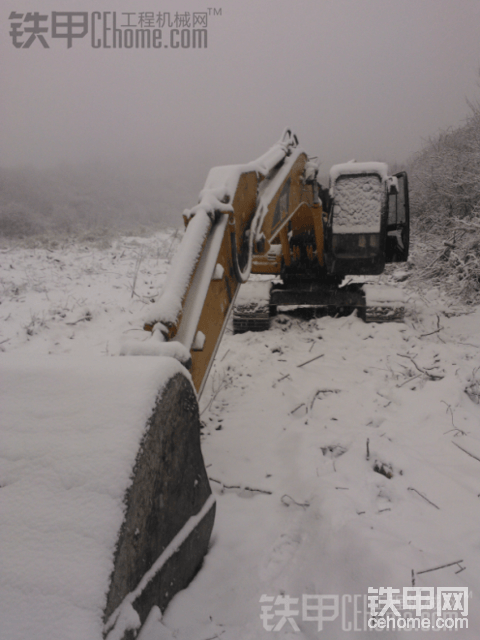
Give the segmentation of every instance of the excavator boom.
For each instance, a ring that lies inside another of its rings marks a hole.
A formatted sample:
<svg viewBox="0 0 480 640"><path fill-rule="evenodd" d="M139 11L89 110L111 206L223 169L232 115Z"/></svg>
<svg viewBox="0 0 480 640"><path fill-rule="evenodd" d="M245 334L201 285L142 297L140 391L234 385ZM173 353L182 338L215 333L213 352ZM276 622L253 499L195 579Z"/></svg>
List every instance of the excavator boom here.
<svg viewBox="0 0 480 640"><path fill-rule="evenodd" d="M303 183L308 157L298 146L297 138L287 129L278 143L256 161L246 164L213 168L209 173L198 204L184 214L186 231L165 283L164 292L158 301L150 307L145 317L145 329L153 332L159 341L180 343L190 354L190 370L196 390L201 394L241 283L246 282L254 267L255 252L267 253L273 242L280 240L285 262L289 261L287 226L295 216L321 205L314 203L313 187Z"/></svg>

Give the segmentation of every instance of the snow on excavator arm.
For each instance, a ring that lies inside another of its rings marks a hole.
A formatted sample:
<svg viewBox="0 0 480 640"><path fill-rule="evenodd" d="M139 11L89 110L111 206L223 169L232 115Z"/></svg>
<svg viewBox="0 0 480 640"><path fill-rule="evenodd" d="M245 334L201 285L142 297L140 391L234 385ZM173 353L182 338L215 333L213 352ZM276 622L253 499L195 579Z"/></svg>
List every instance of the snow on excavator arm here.
<svg viewBox="0 0 480 640"><path fill-rule="evenodd" d="M322 235L321 209L314 187L317 168L300 148L295 135L287 129L280 140L265 154L252 163L213 168L209 173L198 204L184 214L187 228L166 280L161 297L149 309L144 318L144 328L155 334L159 354L174 355L188 364L196 391L201 393L241 283L246 281L251 271L255 252L265 256L273 243L280 241L284 262L289 265L290 255L286 227L293 217L300 219L302 214L311 216L310 209L314 208L320 213L315 231ZM323 246L323 235L318 239L317 246Z"/></svg>

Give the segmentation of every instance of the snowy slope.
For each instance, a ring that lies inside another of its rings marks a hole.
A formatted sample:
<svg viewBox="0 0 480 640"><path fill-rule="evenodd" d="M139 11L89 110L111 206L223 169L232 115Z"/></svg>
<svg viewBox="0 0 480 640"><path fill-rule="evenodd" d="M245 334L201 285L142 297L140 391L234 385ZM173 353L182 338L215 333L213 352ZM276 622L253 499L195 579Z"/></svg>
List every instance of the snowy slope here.
<svg viewBox="0 0 480 640"><path fill-rule="evenodd" d="M367 325L355 318L300 320L279 316L271 332L225 337L210 383L215 399L203 398L205 423L204 452L218 503L218 517L211 551L193 585L170 604L164 622L180 640L214 637L243 640L273 636L318 638L317 624L297 619L299 634L288 622L279 633L264 631L260 619L260 596L288 595L301 601L303 594L331 594L362 595L357 608L361 610L369 587L410 587L412 574L462 559L462 564L416 576L416 586L467 586L473 593L470 609L470 629L456 632L463 638L478 638L480 618L475 602L479 592L480 407L465 394L473 370L480 365L480 312L471 315L440 319L443 330L428 337L422 324ZM375 631L364 631L364 619L347 600L344 617L324 624L329 639L343 638L350 625L360 628L355 637L370 637ZM391 478L374 471L382 466ZM475 460L455 445L478 456ZM410 357L426 372L421 375ZM319 355L323 356L307 364L298 366ZM428 309L422 319L428 322Z"/></svg>
<svg viewBox="0 0 480 640"><path fill-rule="evenodd" d="M471 592L468 630L457 631L456 638L478 638L480 618L476 604L480 591L479 562L480 426L476 370L480 365L480 311L455 309L436 291L412 295L407 323L368 326L355 317L303 319L290 315L279 315L270 332L225 336L201 401L204 455L217 501L217 517L210 551L195 581L171 602L161 622L154 619L141 640L204 640L218 637L224 640L252 640L265 637L341 639L358 625L353 637L369 638L378 632L364 629L364 599L370 587L410 587L413 570L417 587L467 587ZM150 250L158 240L144 241L146 254L137 271L135 295L131 296L136 263L133 255L112 250L87 250L92 269L79 272L81 248L71 248L68 255L27 254L26 250L10 249L2 263L3 296L0 311L3 322L0 348L21 354L75 353L117 355L122 337L141 330L140 318L169 266ZM274 597L281 595L299 598L328 594L344 596L345 609L319 633L316 622L294 616L299 632L288 619L280 631L265 631L261 618L261 596ZM51 270L42 290L32 284L42 268ZM383 632L386 638L402 638L405 631ZM14 271L20 281L18 294L13 288ZM420 631L411 636L430 637L435 632ZM426 573L420 572L452 563L456 564ZM64 265L62 270L51 263L58 258Z"/></svg>

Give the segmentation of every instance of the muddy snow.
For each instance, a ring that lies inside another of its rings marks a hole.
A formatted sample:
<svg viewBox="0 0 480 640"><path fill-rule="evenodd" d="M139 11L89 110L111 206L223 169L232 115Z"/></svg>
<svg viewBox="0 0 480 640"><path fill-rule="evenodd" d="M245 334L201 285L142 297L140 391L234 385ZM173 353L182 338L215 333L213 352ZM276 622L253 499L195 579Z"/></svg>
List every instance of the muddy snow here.
<svg viewBox="0 0 480 640"><path fill-rule="evenodd" d="M478 600L480 592L480 310L457 307L437 291L410 291L407 281L399 283L409 301L405 323L366 324L356 317L311 317L294 313L278 315L268 332L234 335L227 329L200 402L203 452L218 510L209 553L191 585L173 599L162 618L154 611L141 640L253 640L261 638L339 638L404 637L405 629L376 631L368 628L368 595L378 596L378 611L386 601L381 588L391 588L394 600L403 596L405 588L423 587L423 615L436 624L429 595L438 596L441 588L448 588L441 601L447 613L463 618L468 603L468 629L457 630L455 638L477 639L480 628ZM123 238L107 248L68 243L42 248L3 247L1 251L0 349L10 361L17 353L19 360L54 357L117 358L126 339L150 340L142 330L142 318L160 292L177 239L172 230L148 238ZM9 543L0 552L2 568L7 566L7 554L25 558L19 574L0 571L0 593L26 592L32 565L14 526L8 527L0 507L1 530ZM33 618L50 586L51 575L22 601L20 615ZM58 599L59 617L68 616L70 604ZM410 631L411 637L436 637L433 630ZM70 564L73 572L83 558L72 554ZM17 447L22 465L22 432L19 428ZM74 412L74 393L62 400ZM70 620L71 638L83 638ZM0 450L0 468L6 469L6 455ZM35 638L48 640L37 624Z"/></svg>

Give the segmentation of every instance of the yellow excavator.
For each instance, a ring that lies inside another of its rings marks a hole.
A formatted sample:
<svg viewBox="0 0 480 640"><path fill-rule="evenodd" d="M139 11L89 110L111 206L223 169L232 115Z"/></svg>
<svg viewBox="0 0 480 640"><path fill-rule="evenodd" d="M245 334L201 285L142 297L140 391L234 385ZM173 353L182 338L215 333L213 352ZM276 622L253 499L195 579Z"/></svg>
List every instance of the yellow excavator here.
<svg viewBox="0 0 480 640"><path fill-rule="evenodd" d="M144 327L152 335L124 346L123 355L154 355L171 368L173 357L176 361L170 381L160 391L132 472L132 482L124 499L124 519L119 532L104 614L106 640L132 640L139 629L155 623L173 596L193 578L207 552L215 514L215 505L201 453L198 401L241 286L246 284L251 273L271 275L259 302L238 304L233 321L236 331L268 328L272 312L280 306L296 305L356 309L368 319L368 295L359 283L344 284L345 277L381 274L386 263L407 261L409 245L409 215L407 174L390 175L384 162L350 163L332 166L328 191L318 183L318 164L299 147L296 136L287 129L278 143L253 163L211 168L198 204L184 214L186 230L160 295L143 316ZM382 319L392 319L388 304L375 304L383 309Z"/></svg>
<svg viewBox="0 0 480 640"><path fill-rule="evenodd" d="M246 282L251 274L269 274L278 278L269 284L267 298L260 305L258 300L237 306L233 318L235 331L268 329L270 318L279 306L306 305L329 308L356 309L368 320L398 319L402 305L375 304L370 315L362 286L357 283L341 285L346 276L381 275L386 263L407 261L409 248L409 210L407 174L403 172L389 177L387 165L379 162L351 162L334 166L330 171L330 189L323 189L317 181L319 166L299 147L297 137L287 128L278 143L252 163L211 168L197 205L184 214L186 231L159 300L150 307L145 319L145 329L159 333L161 341L181 343L191 354L190 370L197 392L201 392L241 284Z"/></svg>

